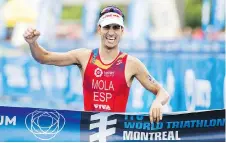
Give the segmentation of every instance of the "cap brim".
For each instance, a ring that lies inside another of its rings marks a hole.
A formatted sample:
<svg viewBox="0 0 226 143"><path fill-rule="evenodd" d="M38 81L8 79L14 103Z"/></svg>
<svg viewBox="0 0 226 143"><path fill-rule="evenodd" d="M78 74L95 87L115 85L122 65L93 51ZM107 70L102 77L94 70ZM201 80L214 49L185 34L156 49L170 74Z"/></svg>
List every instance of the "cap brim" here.
<svg viewBox="0 0 226 143"><path fill-rule="evenodd" d="M100 25L103 27L104 26L112 24L117 24L123 27L124 27L124 24L118 20L116 19L107 19L109 20L104 20L103 23L102 21Z"/></svg>

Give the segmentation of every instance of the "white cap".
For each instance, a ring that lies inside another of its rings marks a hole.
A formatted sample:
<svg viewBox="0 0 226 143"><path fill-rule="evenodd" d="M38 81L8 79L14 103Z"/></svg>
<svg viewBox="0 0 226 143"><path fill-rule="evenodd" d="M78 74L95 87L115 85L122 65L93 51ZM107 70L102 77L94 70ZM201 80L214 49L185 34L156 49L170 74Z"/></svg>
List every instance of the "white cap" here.
<svg viewBox="0 0 226 143"><path fill-rule="evenodd" d="M117 24L123 27L124 27L123 17L122 16L118 14L113 12L108 12L110 13L107 13L100 17L99 22L98 20L98 25L103 26L101 27L111 24Z"/></svg>

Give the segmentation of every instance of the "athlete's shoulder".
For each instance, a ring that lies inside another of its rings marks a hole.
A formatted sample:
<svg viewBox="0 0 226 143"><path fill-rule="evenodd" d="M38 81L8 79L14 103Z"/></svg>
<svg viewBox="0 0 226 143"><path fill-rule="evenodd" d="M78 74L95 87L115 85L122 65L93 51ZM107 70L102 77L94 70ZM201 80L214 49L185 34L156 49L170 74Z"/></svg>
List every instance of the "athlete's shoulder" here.
<svg viewBox="0 0 226 143"><path fill-rule="evenodd" d="M135 63L135 65L141 63L141 61L136 57L129 55L127 57L127 63L134 65Z"/></svg>
<svg viewBox="0 0 226 143"><path fill-rule="evenodd" d="M75 49L71 51L70 52L71 55L76 58L79 63L82 63L82 61L87 61L85 60L89 59L90 55L92 51L92 50L85 48L79 48Z"/></svg>
<svg viewBox="0 0 226 143"><path fill-rule="evenodd" d="M126 68L127 74L132 75L132 76L137 74L140 68L144 68L142 66L142 62L136 57L129 55L127 57Z"/></svg>

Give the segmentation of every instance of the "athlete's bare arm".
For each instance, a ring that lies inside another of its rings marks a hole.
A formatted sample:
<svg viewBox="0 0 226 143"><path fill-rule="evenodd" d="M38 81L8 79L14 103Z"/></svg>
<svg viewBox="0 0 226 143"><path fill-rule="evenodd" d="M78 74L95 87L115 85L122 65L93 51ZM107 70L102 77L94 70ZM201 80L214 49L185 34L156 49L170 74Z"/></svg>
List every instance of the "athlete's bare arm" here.
<svg viewBox="0 0 226 143"><path fill-rule="evenodd" d="M81 65L82 65L83 58L89 57L89 50L87 49L77 49L62 53L56 52L51 52L46 50L40 46L37 42L38 37L40 36L40 32L32 28L29 28L25 31L24 36L25 40L26 40L30 47L32 55L36 61L37 61L42 64L46 64L60 66L65 66L74 64Z"/></svg>
<svg viewBox="0 0 226 143"><path fill-rule="evenodd" d="M147 69L142 62L138 59L134 57L130 56L128 56L128 60L131 66L130 67L134 70L130 70L132 71L132 75L137 78L137 79L146 89L150 91L157 96L156 97L156 98L152 104L151 108L150 109L150 121L157 121L157 122L162 119L162 106L167 103L168 99L169 99L169 95L163 87L150 75Z"/></svg>

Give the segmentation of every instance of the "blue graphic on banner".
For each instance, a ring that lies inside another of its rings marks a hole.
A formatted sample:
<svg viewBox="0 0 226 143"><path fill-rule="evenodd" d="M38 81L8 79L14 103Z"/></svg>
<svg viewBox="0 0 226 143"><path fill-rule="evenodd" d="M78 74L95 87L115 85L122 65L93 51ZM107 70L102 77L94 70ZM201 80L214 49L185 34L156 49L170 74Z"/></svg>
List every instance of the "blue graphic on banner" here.
<svg viewBox="0 0 226 143"><path fill-rule="evenodd" d="M213 58L208 56L203 55L201 58L199 55L194 55L193 54L192 59L190 55L182 55L179 62L180 62L180 69L181 73L179 78L182 79L181 86L181 90L184 96L183 98L179 101L185 104L181 104L181 110L187 110L191 111L203 109L209 109L211 104L212 103L210 102L215 100L210 98L212 98L211 94L215 96L216 96L213 91L212 86L214 86L211 82L211 76L214 76L215 74L216 73L212 72L214 64ZM215 105L215 107L217 106L219 105ZM204 69L202 70L199 69Z"/></svg>
<svg viewBox="0 0 226 143"><path fill-rule="evenodd" d="M3 78L2 80L3 76L2 74L3 70L3 64L1 56L0 58L0 98L3 94Z"/></svg>
<svg viewBox="0 0 226 143"><path fill-rule="evenodd" d="M225 96L226 98L226 93L224 93L225 87L226 89L225 80L225 55L221 54L222 55L217 55L215 61L215 69L214 67L213 72L216 73L212 76L211 77L211 82L213 85L217 85L218 86L213 86L213 92L215 95L215 97L211 100L211 104L210 108L213 109L217 109L218 107L222 108L222 107L226 108L226 106L223 105L226 104L225 100L226 102ZM222 102L217 102L220 101L224 101L224 103ZM224 65L223 67L221 66Z"/></svg>
<svg viewBox="0 0 226 143"><path fill-rule="evenodd" d="M4 95L15 96L24 96L28 95L29 91L28 76L28 69L27 71L28 66L27 66L29 58L27 57L22 57L8 58L4 57L2 60L2 62L4 66L2 66L3 84L3 89Z"/></svg>
<svg viewBox="0 0 226 143"><path fill-rule="evenodd" d="M26 77L30 80L28 80L29 86L29 91L28 91L31 97L35 99L36 100L40 100L44 98L44 94L43 93L45 88L43 86L43 77L42 75L43 73L41 69L41 65L39 63L35 62L34 58L33 60L29 60L29 64L28 62L26 69L28 70L28 77Z"/></svg>
<svg viewBox="0 0 226 143"><path fill-rule="evenodd" d="M48 140L55 141L80 141L80 134L79 130L80 126L80 121L81 117L79 112L66 111L62 110L61 111L57 110L42 109L28 108L19 108L5 107L1 107L0 116L1 114L1 131L0 129L1 136L0 141L50 141ZM7 130L7 132L4 131Z"/></svg>
<svg viewBox="0 0 226 143"><path fill-rule="evenodd" d="M96 112L85 112L61 110L29 108L7 107L0 106L0 113L1 119L0 126L1 142L6 141L51 141L56 142L60 141L87 142L93 142L98 141L103 142L134 141L138 142L169 141L225 141L225 110L218 110L189 113L178 113L163 115L163 120L157 123L151 123L147 114L128 114L110 113L104 112L100 113Z"/></svg>

